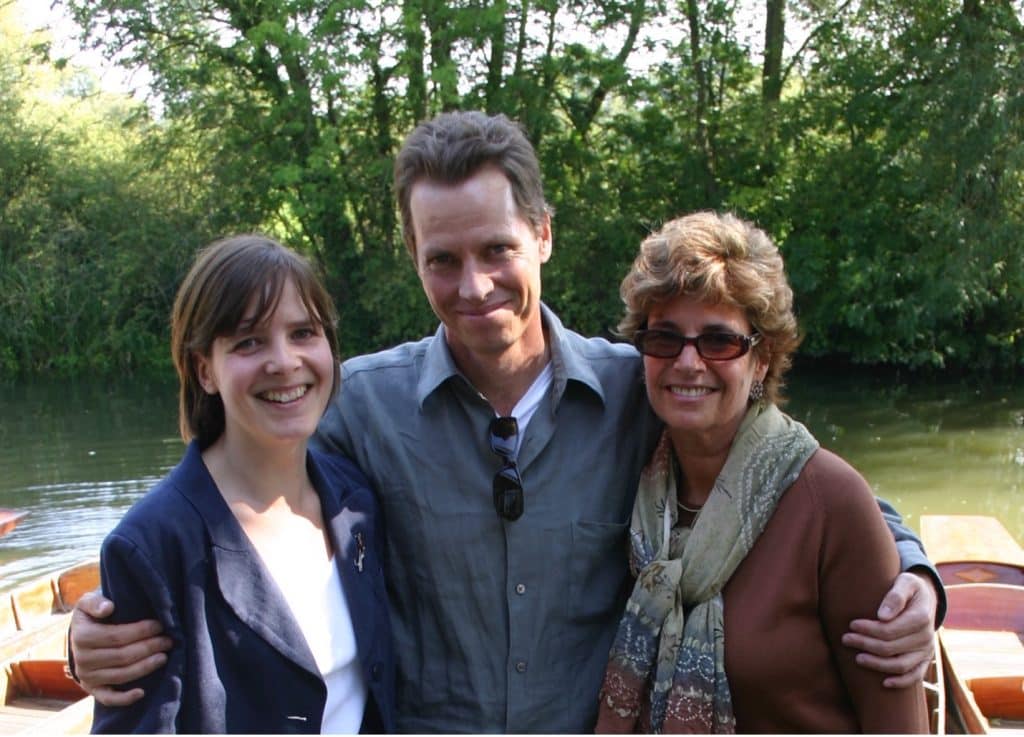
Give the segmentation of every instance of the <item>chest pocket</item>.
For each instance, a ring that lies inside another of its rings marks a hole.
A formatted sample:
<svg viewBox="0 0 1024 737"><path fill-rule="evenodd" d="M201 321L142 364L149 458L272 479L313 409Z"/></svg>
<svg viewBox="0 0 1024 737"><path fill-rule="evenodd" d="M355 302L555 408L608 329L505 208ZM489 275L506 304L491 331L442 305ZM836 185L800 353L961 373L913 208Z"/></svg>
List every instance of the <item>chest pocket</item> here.
<svg viewBox="0 0 1024 737"><path fill-rule="evenodd" d="M628 525L624 523L611 523L576 521L571 526L572 545L569 609L569 619L578 623L605 621L610 617L618 618L623 597L628 585Z"/></svg>

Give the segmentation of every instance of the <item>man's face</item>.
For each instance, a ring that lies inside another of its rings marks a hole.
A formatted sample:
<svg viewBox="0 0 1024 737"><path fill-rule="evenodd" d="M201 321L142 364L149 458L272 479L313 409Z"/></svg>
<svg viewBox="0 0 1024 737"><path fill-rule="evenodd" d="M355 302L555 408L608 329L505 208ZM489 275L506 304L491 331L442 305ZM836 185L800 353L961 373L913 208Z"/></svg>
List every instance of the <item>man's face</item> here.
<svg viewBox="0 0 1024 737"><path fill-rule="evenodd" d="M540 270L551 254L550 222L546 221L538 232L518 213L508 179L497 168L485 167L459 184L450 185L427 179L416 183L411 190L410 209L415 237L417 270L431 306L446 327L447 339L456 361L473 363L498 357L526 361L545 351L539 306L541 287Z"/></svg>

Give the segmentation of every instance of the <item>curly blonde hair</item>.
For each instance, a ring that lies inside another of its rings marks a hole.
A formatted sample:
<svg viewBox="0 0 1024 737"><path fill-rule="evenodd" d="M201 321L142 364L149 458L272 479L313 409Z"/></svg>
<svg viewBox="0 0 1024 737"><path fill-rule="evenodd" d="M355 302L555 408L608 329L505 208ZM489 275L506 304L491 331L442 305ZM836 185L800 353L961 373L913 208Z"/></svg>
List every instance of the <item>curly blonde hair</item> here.
<svg viewBox="0 0 1024 737"><path fill-rule="evenodd" d="M621 284L620 293L627 310L618 327L619 334L632 342L637 330L643 328L653 307L681 295L687 295L711 304L725 304L741 309L762 339L753 349L756 356L769 364L764 383L766 401L782 404L783 376L790 366L792 354L800 343L797 322L793 309L793 295L787 280L780 252L769 236L753 224L730 213L698 212L671 220L642 242L639 253Z"/></svg>

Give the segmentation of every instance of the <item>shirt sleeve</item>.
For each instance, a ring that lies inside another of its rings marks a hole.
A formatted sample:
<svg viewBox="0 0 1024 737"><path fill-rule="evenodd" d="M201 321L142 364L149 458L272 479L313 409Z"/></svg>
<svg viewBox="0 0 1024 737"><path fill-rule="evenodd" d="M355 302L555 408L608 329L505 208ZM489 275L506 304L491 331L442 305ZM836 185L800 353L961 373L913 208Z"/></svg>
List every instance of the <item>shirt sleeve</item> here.
<svg viewBox="0 0 1024 737"><path fill-rule="evenodd" d="M350 458L355 458L356 447L349 429L352 423L352 418L346 416L351 414L353 402L345 388L351 377L344 364L341 366L341 385L336 394L329 404L325 413L319 422L317 430L312 439L312 446L326 453L340 453Z"/></svg>
<svg viewBox="0 0 1024 737"><path fill-rule="evenodd" d="M182 686L186 657L173 599L165 578L138 545L115 532L105 540L101 553L101 573L103 594L115 603L115 611L111 618L112 623L134 622L143 619L157 619L174 642L165 666L138 680L125 685L125 689L138 687L144 689L145 697L127 707L108 707L95 703L92 733L174 733L181 704Z"/></svg>
<svg viewBox="0 0 1024 737"><path fill-rule="evenodd" d="M937 570L927 557L922 543L916 534L904 524L901 516L888 501L876 497L877 504L895 540L900 559L900 567L902 572L922 572L927 574L933 583L937 598L936 614L934 626L936 629L943 623L947 607L946 597L943 584Z"/></svg>
<svg viewBox="0 0 1024 737"><path fill-rule="evenodd" d="M920 684L904 689L886 689L882 684L885 675L856 665L856 652L842 644L841 639L852 619L863 617L876 609L899 571L899 563L892 537L881 517L866 482L851 467L832 478L819 479L825 526L820 572L821 612L826 635L863 732L868 733L898 733L927 732L928 725L923 688Z"/></svg>

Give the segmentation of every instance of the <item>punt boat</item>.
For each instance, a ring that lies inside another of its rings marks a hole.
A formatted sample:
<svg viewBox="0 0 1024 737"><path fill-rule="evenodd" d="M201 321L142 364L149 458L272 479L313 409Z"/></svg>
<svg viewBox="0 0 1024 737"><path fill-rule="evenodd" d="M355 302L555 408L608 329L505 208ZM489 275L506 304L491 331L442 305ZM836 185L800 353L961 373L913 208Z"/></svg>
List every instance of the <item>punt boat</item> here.
<svg viewBox="0 0 1024 737"><path fill-rule="evenodd" d="M13 531L17 524L26 514L25 512L4 508L0 508L0 537Z"/></svg>
<svg viewBox="0 0 1024 737"><path fill-rule="evenodd" d="M99 587L99 569L97 560L88 560L0 594L0 695L0 734L87 734L91 725L93 702L65 672L68 627L72 609L82 594Z"/></svg>
<svg viewBox="0 0 1024 737"><path fill-rule="evenodd" d="M1024 549L995 517L967 515L923 515L921 519L921 535L929 557L936 566L946 588L948 608L944 623L938 633L938 650L936 665L944 691L945 714L936 731L962 734L1016 733L1024 735Z"/></svg>

